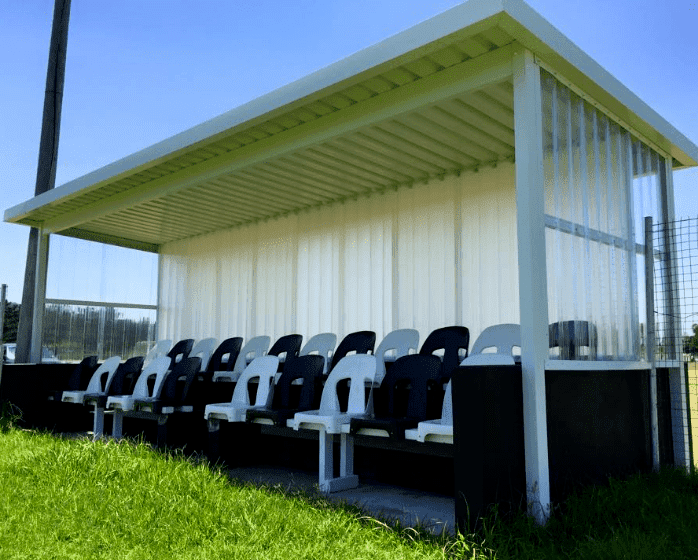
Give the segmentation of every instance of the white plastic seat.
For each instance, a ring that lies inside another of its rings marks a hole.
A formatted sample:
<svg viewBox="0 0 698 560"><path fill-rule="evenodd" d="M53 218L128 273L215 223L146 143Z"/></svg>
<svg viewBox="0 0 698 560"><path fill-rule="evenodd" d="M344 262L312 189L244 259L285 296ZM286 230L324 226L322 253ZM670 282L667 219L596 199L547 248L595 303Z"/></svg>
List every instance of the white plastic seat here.
<svg viewBox="0 0 698 560"><path fill-rule="evenodd" d="M321 333L315 335L309 339L300 351L299 356L309 355L315 353L325 358L325 362L323 372L325 374L328 372L332 354L336 346L337 336L333 333Z"/></svg>
<svg viewBox="0 0 698 560"><path fill-rule="evenodd" d="M167 355L172 346L172 339L164 339L157 342L150 350L145 357L143 364L143 368L147 367L151 362L157 358L162 357Z"/></svg>
<svg viewBox="0 0 698 560"><path fill-rule="evenodd" d="M154 359L148 366L144 367L135 384L133 393L129 395L110 396L107 400L107 408L124 411L125 412L133 409L133 404L136 399L146 399L150 398L155 399L160 395L162 384L167 374L171 359L165 356ZM151 392L148 387L148 379L155 374L155 381Z"/></svg>
<svg viewBox="0 0 698 560"><path fill-rule="evenodd" d="M83 391L64 391L61 398L62 402L74 403L83 405L85 394L89 393L100 394L106 394L109 388L112 379L121 361L121 356L113 356L104 361L93 374L89 382L87 389ZM106 373L107 379L103 387L102 383L102 377Z"/></svg>
<svg viewBox="0 0 698 560"><path fill-rule="evenodd" d="M253 406L267 406L270 395L270 388L275 379L280 359L276 356L263 356L254 359L239 377L230 402L205 405L204 417L209 423L209 431L216 431L218 427L218 421L223 420L230 422L244 422L246 418L246 411ZM259 381L254 404L250 403L248 387L249 382L257 377Z"/></svg>
<svg viewBox="0 0 698 560"><path fill-rule="evenodd" d="M342 425L349 423L352 418L361 417L371 414L370 401L366 399L365 385L374 383L376 370L376 356L367 354L347 355L339 361L330 374L325 384L321 398L320 409L314 411L300 412L287 422L287 426L296 430L309 429L319 431L319 489L324 492L333 492L358 487L358 477L353 474L353 438L341 432ZM349 380L350 385L347 409L341 413L336 384L343 380ZM333 434L340 434L340 475L335 479L333 467Z"/></svg>
<svg viewBox="0 0 698 560"><path fill-rule="evenodd" d="M486 350L494 348L496 353L510 355L514 356L514 347L520 348L521 344L521 338L520 325L516 324L499 324L485 328L473 345L470 355L481 354Z"/></svg>
<svg viewBox="0 0 698 560"><path fill-rule="evenodd" d="M218 342L216 338L204 338L196 343L187 357L201 357L201 366L200 371L203 372L207 370L209 362L214 351L217 346Z"/></svg>
<svg viewBox="0 0 698 560"><path fill-rule="evenodd" d="M453 444L453 438L452 394L451 384L450 380L446 388L442 409L442 415L440 419L430 420L420 422L416 428L405 430L405 440L415 440L421 442L435 442Z"/></svg>
<svg viewBox="0 0 698 560"><path fill-rule="evenodd" d="M271 340L269 336L264 335L251 338L243 347L239 353L235 364L232 371L226 372L215 372L213 376L213 381L223 380L233 382L237 381L240 376L245 369L255 358L263 357L270 347Z"/></svg>
<svg viewBox="0 0 698 560"><path fill-rule="evenodd" d="M386 371L385 360L394 361L398 358L409 354L412 349L416 354L419 346L419 334L417 330L413 329L398 329L387 334L383 339L374 353L377 359L375 382L378 386L385 376ZM387 352L395 351L390 356L386 356Z"/></svg>

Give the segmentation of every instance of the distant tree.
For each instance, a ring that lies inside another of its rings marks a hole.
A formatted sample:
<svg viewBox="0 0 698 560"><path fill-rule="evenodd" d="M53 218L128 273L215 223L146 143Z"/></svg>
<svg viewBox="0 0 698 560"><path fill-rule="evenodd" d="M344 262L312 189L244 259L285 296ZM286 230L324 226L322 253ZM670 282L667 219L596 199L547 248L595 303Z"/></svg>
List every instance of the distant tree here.
<svg viewBox="0 0 698 560"><path fill-rule="evenodd" d="M11 342L16 342L17 338L17 333L20 309L20 305L12 302L7 302L5 308L2 338L2 343Z"/></svg>
<svg viewBox="0 0 698 560"><path fill-rule="evenodd" d="M698 353L698 324L693 324L692 327L693 335L685 338L684 350L694 356Z"/></svg>

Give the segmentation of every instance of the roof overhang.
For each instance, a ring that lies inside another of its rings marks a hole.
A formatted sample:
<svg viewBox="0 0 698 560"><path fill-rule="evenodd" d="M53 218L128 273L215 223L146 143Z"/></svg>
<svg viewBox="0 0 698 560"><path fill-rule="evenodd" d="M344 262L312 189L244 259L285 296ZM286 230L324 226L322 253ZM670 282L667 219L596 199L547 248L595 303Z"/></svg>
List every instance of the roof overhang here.
<svg viewBox="0 0 698 560"><path fill-rule="evenodd" d="M698 165L698 148L523 2L519 0L472 0L306 77L172 137L5 211L5 221L41 227L44 231L153 251L164 243L374 193L514 159L512 59L517 50L529 49L544 67L589 98L648 144L673 161L674 169Z"/></svg>

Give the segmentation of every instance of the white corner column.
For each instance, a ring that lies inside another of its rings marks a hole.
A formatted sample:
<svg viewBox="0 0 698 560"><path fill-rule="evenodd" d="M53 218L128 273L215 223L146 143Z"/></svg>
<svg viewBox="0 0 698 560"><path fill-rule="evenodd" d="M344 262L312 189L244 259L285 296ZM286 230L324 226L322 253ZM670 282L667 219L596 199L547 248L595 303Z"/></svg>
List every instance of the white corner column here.
<svg viewBox="0 0 698 560"><path fill-rule="evenodd" d="M38 235L36 261L35 284L32 323L32 332L30 352L30 362L36 364L41 363L42 353L43 317L44 317L47 273L49 240L49 235L40 228Z"/></svg>
<svg viewBox="0 0 698 560"><path fill-rule="evenodd" d="M528 511L541 524L546 522L550 513L550 491L546 411L545 364L548 353L548 305L545 234L543 143L540 70L529 51L520 47L515 50L513 62L515 128L515 157L520 308L525 458Z"/></svg>

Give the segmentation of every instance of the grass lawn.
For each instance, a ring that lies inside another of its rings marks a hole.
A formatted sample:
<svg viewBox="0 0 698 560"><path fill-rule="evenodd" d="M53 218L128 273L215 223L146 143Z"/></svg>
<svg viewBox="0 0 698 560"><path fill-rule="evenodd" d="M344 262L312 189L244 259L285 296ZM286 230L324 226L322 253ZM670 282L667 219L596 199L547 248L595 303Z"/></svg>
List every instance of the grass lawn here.
<svg viewBox="0 0 698 560"><path fill-rule="evenodd" d="M71 440L6 427L0 431L0 559L63 558L157 559L162 558L318 559L391 558L500 558L543 559L584 558L595 559L698 558L698 476L671 471L637 477L625 482L612 481L607 487L587 489L558 507L547 527L537 527L523 514L503 520L494 513L486 520L484 530L476 535L437 538L416 530L388 527L353 508L337 506L302 494L285 494L276 489L238 485L205 462L183 456L159 452L142 443Z"/></svg>

